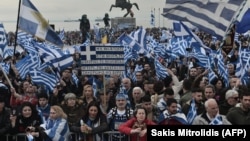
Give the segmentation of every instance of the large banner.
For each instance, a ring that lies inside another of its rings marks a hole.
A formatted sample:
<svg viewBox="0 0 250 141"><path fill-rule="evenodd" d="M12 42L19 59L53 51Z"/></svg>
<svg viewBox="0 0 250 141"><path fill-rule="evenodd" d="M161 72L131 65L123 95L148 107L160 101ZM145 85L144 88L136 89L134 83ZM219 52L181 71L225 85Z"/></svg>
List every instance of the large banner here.
<svg viewBox="0 0 250 141"><path fill-rule="evenodd" d="M124 62L124 47L119 45L92 45L90 46L81 46L81 60L82 68L81 66L82 74L83 75L119 75L123 73L125 69Z"/></svg>

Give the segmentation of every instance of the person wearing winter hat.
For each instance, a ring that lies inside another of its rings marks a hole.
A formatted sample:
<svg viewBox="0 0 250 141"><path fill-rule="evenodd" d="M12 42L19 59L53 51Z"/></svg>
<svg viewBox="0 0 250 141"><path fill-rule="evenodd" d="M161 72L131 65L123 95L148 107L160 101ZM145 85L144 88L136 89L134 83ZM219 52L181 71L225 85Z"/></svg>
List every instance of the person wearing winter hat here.
<svg viewBox="0 0 250 141"><path fill-rule="evenodd" d="M67 101L69 99L76 99L76 95L73 93L69 93L64 96L64 100Z"/></svg>
<svg viewBox="0 0 250 141"><path fill-rule="evenodd" d="M120 100L125 99L126 101L126 97L125 94L121 93L120 93L116 95L116 100Z"/></svg>
<svg viewBox="0 0 250 141"><path fill-rule="evenodd" d="M116 106L109 111L107 115L108 124L111 131L118 131L118 126L119 128L120 124L124 123L128 120L132 118L133 114L133 110L128 106L126 106L128 101L125 94L121 93L119 93L118 95L117 93L115 100L116 98ZM112 134L111 138L112 138L113 141L124 141L128 140L128 136L124 134Z"/></svg>
<svg viewBox="0 0 250 141"><path fill-rule="evenodd" d="M83 101L77 98L75 94L73 93L67 93L64 97L64 101L63 101L61 106L63 110L66 114L67 115L67 119L69 126L71 132L72 130L72 126L76 125L81 118L82 117L86 114L85 110L83 106ZM72 138L76 138L77 137L73 135Z"/></svg>

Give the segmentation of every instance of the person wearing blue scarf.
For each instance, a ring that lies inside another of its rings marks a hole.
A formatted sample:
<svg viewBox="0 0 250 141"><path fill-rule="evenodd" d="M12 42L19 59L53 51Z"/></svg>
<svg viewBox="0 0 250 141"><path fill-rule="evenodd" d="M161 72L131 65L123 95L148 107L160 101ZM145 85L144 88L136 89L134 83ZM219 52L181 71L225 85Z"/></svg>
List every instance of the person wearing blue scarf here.
<svg viewBox="0 0 250 141"><path fill-rule="evenodd" d="M33 132L29 133L34 137L37 137L42 140L45 141L70 141L71 138L68 124L67 119L67 115L65 114L60 106L54 105L55 106L51 106L50 113L50 115L48 119L45 123L40 125L40 127L38 127L38 132Z"/></svg>

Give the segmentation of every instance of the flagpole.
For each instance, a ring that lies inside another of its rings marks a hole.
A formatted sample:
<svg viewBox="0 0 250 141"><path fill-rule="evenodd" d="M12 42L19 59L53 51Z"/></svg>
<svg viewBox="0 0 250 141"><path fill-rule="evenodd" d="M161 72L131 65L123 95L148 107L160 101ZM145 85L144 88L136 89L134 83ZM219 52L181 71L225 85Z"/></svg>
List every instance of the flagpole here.
<svg viewBox="0 0 250 141"><path fill-rule="evenodd" d="M5 77L11 88L14 88L8 77L3 69L1 64L0 63L0 68L2 71Z"/></svg>
<svg viewBox="0 0 250 141"><path fill-rule="evenodd" d="M107 94L106 93L106 88L105 84L106 84L105 78L105 74L103 74L103 82L104 86L103 84L104 89L103 87L104 93L104 105L105 109L107 105L106 102L107 102L106 99Z"/></svg>
<svg viewBox="0 0 250 141"><path fill-rule="evenodd" d="M245 7L247 0L245 0L241 5L238 11L236 12L235 13L232 19L231 20L230 24L227 28L225 32L225 34L220 45L220 48L219 49L223 48L224 42L222 42L226 39L227 35L231 29L232 27L233 29L234 24L235 26L234 21L236 21L236 20L240 14L243 8Z"/></svg>
<svg viewBox="0 0 250 141"><path fill-rule="evenodd" d="M20 11L21 1L23 0L19 0L18 12L17 19L16 29L15 36L14 49L12 58L14 59L15 51L16 51L17 41L18 28L19 18Z"/></svg>

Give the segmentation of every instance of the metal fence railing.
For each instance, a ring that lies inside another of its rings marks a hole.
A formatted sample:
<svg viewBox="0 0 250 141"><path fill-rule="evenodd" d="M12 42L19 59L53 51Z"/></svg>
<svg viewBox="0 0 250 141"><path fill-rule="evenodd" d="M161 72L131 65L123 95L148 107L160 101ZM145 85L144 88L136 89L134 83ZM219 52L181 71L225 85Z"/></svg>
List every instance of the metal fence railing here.
<svg viewBox="0 0 250 141"><path fill-rule="evenodd" d="M102 133L101 137L102 135L101 141L130 141L130 139L128 135L123 134L118 131L107 131L103 133ZM13 141L24 140L22 139L27 140L27 137L25 133L18 133L20 134L12 135L7 134L6 137L6 141ZM71 132L69 137L71 141L79 141L78 134Z"/></svg>

